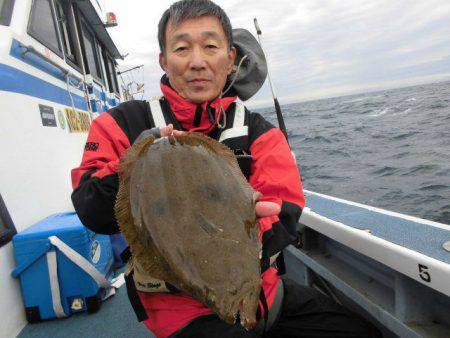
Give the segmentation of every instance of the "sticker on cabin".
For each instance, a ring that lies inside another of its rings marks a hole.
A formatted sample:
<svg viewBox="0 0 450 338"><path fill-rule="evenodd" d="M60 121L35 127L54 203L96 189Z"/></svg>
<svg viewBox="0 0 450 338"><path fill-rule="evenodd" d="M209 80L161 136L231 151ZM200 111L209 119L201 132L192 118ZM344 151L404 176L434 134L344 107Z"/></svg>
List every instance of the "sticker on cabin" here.
<svg viewBox="0 0 450 338"><path fill-rule="evenodd" d="M57 126L56 119L53 107L40 104L39 105L39 109L43 126L51 127L55 127Z"/></svg>
<svg viewBox="0 0 450 338"><path fill-rule="evenodd" d="M59 109L57 113L58 115L58 119L60 128L64 130L66 126L66 120L64 115L62 111L60 110Z"/></svg>
<svg viewBox="0 0 450 338"><path fill-rule="evenodd" d="M70 108L65 108L65 115L69 129L70 133L79 132L88 132L90 127L91 121L89 114L83 111L79 110L74 110Z"/></svg>
<svg viewBox="0 0 450 338"><path fill-rule="evenodd" d="M97 264L100 258L101 254L101 250L100 243L96 240L94 240L91 245L90 252L91 261L95 264Z"/></svg>

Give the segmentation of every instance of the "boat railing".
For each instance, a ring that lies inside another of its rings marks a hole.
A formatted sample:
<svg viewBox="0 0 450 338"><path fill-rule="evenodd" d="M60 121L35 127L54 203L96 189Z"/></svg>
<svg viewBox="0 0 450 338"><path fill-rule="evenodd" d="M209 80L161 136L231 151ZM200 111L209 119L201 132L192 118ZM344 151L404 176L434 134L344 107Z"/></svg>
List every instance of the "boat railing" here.
<svg viewBox="0 0 450 338"><path fill-rule="evenodd" d="M448 225L417 218L305 190L308 207L304 209L299 223L300 241L296 247L289 247L285 252L287 275L299 283L318 288L344 305L380 324L383 329L402 337L425 337L429 336L450 337L450 321L448 315L450 308L450 256L445 246L450 234L450 229Z"/></svg>
<svg viewBox="0 0 450 338"><path fill-rule="evenodd" d="M26 45L20 42L19 43L19 47L25 50L21 52L21 56L26 56L27 53L31 53L43 59L48 63L60 70L65 78L70 77L76 79L78 82L77 87L80 83L84 82L84 80L55 61L46 56L31 45Z"/></svg>

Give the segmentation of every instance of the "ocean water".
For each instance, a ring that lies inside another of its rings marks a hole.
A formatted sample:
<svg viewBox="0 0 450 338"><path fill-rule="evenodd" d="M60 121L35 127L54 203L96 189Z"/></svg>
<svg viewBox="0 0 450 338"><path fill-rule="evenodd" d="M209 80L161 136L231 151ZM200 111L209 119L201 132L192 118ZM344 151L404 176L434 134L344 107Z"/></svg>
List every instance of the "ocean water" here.
<svg viewBox="0 0 450 338"><path fill-rule="evenodd" d="M284 105L282 109L287 127L290 144L296 156L305 189L314 191L386 209L444 223L450 224L450 82L445 82L363 94ZM277 126L274 108L256 109Z"/></svg>

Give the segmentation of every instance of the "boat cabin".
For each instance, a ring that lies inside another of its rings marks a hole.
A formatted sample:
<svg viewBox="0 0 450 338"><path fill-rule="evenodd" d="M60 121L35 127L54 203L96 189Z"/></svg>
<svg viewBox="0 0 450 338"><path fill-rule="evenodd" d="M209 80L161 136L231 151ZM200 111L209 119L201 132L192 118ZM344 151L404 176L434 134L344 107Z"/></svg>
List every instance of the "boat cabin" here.
<svg viewBox="0 0 450 338"><path fill-rule="evenodd" d="M89 128L93 119L107 109L116 105L121 101L121 92L116 74L117 59L123 59L106 28L115 24L106 19L106 14L97 1L65 0L0 0L0 133L2 140L2 150L0 184L0 276L2 281L0 311L5 315L0 325L1 335L15 336L26 323L18 281L10 277L14 264L11 236L37 221L53 213L73 210L70 194L72 190L70 171L79 164Z"/></svg>

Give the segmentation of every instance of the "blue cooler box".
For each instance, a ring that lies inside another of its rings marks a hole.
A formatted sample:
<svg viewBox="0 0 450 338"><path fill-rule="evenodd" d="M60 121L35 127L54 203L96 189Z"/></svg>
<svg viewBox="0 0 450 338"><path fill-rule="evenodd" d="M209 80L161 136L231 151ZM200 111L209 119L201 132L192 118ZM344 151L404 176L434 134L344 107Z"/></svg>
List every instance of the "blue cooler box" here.
<svg viewBox="0 0 450 338"><path fill-rule="evenodd" d="M75 213L62 213L50 216L26 229L13 237L13 244L15 251L16 267L12 273L13 277L20 277L23 299L25 307L27 320L31 323L51 318L68 316L76 312L94 312L99 309L101 302L109 288L109 284L113 274L113 254L109 236L96 234L83 226Z"/></svg>

